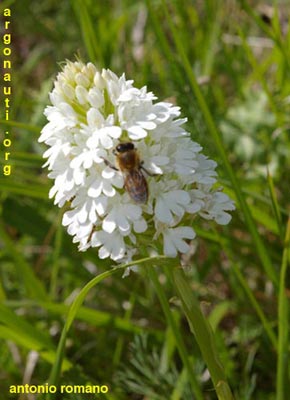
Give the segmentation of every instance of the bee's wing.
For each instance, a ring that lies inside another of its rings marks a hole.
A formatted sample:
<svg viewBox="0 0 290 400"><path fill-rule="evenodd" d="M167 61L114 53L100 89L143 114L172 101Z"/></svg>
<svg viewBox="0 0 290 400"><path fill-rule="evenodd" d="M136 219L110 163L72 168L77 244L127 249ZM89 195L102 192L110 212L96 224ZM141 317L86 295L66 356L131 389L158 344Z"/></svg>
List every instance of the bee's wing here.
<svg viewBox="0 0 290 400"><path fill-rule="evenodd" d="M146 202L148 198L148 186L145 178L140 169L134 169L134 170L127 172L124 176L124 186L126 190L130 196L134 201L135 202L141 204Z"/></svg>

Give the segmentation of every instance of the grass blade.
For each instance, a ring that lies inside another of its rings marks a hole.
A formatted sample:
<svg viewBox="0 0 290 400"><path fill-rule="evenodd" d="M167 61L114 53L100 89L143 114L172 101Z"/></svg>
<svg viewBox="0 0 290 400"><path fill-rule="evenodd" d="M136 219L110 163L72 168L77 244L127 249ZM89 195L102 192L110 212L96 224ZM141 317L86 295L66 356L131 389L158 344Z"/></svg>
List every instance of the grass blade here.
<svg viewBox="0 0 290 400"><path fill-rule="evenodd" d="M238 180L228 159L226 150L212 116L209 108L197 82L193 69L186 54L178 33L175 27L164 0L163 1L164 11L173 37L176 48L181 59L182 60L185 72L188 78L189 84L198 104L209 132L213 139L220 156L225 169L234 189L242 212L256 248L256 251L262 263L264 269L270 280L278 287L278 278L273 266L267 250L260 236L244 196L241 189L242 185Z"/></svg>
<svg viewBox="0 0 290 400"><path fill-rule="evenodd" d="M288 300L286 292L286 284L287 268L290 261L290 218L289 216L286 232L284 245L285 244L280 274L279 300L278 301L278 350L277 373L277 400L286 400L289 387L289 373L288 369L289 355L289 313L288 315L289 309Z"/></svg>
<svg viewBox="0 0 290 400"><path fill-rule="evenodd" d="M272 177L268 169L267 172L267 177L270 194L272 204L272 208L273 208L277 226L278 230L279 233L281 238L283 237L282 222L280 210L278 203L277 197L275 191Z"/></svg>
<svg viewBox="0 0 290 400"><path fill-rule="evenodd" d="M36 276L33 271L31 267L26 261L23 256L19 253L15 247L13 242L8 235L5 230L4 223L0 219L0 235L5 245L6 251L10 258L14 260L15 264L15 268L18 272L19 277L23 280L24 286L28 297L39 300L46 300L47 296L46 292L42 283Z"/></svg>

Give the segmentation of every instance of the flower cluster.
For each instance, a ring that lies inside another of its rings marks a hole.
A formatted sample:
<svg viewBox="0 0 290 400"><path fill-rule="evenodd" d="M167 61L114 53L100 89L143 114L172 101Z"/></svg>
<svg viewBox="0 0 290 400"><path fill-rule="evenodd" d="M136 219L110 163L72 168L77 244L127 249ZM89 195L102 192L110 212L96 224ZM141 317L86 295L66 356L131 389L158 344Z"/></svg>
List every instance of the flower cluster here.
<svg viewBox="0 0 290 400"><path fill-rule="evenodd" d="M97 247L100 259L108 257L117 261L131 259L146 238L152 244L163 243L163 253L174 258L178 252L185 253L189 250L187 241L195 237L194 229L189 224L189 215L198 215L206 219L213 219L219 224L227 224L232 217L226 212L234 209L234 205L227 195L215 188L216 178L216 163L202 154L200 145L192 141L183 127L186 120L179 118L181 109L167 102L153 102L157 98L144 87L137 89L131 80L126 80L125 75L118 77L109 70L98 71L92 63L68 62L58 75L49 98L53 106L46 106L45 114L49 122L43 127L39 141L50 146L44 154L49 171L49 178L55 179L49 195L59 207L70 201L70 209L64 213L63 223L74 242L79 243L79 250L83 251L91 247ZM117 168L115 148L118 144L132 142L140 158L140 165L134 166L146 179L148 187L148 199L145 203L136 202L124 187L126 176Z"/></svg>

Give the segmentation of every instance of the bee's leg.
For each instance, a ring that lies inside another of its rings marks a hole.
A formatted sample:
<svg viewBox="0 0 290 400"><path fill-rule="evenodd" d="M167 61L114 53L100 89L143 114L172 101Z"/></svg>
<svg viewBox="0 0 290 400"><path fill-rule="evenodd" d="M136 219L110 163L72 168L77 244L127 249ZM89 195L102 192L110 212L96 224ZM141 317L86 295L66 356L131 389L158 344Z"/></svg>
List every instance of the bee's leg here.
<svg viewBox="0 0 290 400"><path fill-rule="evenodd" d="M102 157L101 157L104 161L105 164L116 171L119 171L118 168L117 168L109 161Z"/></svg>
<svg viewBox="0 0 290 400"><path fill-rule="evenodd" d="M157 176L159 174L155 174L149 171L143 167L144 161L142 161L140 162L140 166L139 168L143 170L147 175L153 177L153 176Z"/></svg>
<svg viewBox="0 0 290 400"><path fill-rule="evenodd" d="M87 244L91 241L93 233L94 233L95 229L95 225L93 225L92 229L87 240Z"/></svg>

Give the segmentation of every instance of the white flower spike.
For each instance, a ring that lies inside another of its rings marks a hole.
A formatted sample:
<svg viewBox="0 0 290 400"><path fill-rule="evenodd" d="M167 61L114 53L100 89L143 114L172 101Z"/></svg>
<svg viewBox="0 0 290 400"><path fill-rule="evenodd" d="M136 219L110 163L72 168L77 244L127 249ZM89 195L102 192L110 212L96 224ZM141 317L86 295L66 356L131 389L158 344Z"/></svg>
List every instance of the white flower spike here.
<svg viewBox="0 0 290 400"><path fill-rule="evenodd" d="M185 240L191 240L196 236L189 215L198 215L206 219L213 219L222 226L230 222L231 217L228 211L234 210L234 203L227 195L213 188L216 182L216 163L201 154L202 146L192 141L182 126L187 119L180 119L180 109L167 102L154 102L157 98L144 87L140 89L134 88L132 80L126 80L125 75L118 77L108 69L100 73L92 63L68 62L58 75L50 97L52 105L44 109L48 122L43 129L39 140L50 147L44 154L50 178L55 180L49 195L55 198L55 202L60 208L69 200L72 208L63 215L63 223L74 242L79 243L79 250L84 251L90 247L98 248L100 258L110 258L116 261L128 261L137 253L140 246L162 242L164 255L176 257L178 253L187 253L189 246Z"/></svg>

